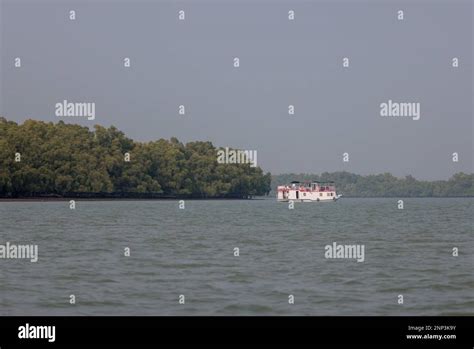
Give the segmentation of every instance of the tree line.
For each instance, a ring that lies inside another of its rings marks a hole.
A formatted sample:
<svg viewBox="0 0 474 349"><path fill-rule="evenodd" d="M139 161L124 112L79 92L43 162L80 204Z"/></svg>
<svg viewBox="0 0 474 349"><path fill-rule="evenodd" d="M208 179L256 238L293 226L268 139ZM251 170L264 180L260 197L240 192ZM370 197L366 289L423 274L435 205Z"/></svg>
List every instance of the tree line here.
<svg viewBox="0 0 474 349"><path fill-rule="evenodd" d="M295 181L335 181L337 192L342 194L347 197L450 197L465 197L474 196L474 174L466 174L461 172L454 175L448 180L427 181L417 180L411 175L406 176L403 178L398 178L389 173L365 176L351 173L344 171L331 173L325 172L320 175L312 174L293 174L295 173L276 175L272 176L272 192L276 194L276 186L283 185Z"/></svg>
<svg viewBox="0 0 474 349"><path fill-rule="evenodd" d="M202 198L245 198L267 194L270 190L271 177L270 173L264 174L260 167L252 167L248 164L221 164L217 162L217 149L211 142L197 141L184 144L175 138L146 142L138 142L126 137L124 133L112 126L108 128L96 125L93 130L83 126L65 123L61 120L57 123L28 120L21 125L0 117L0 197L66 196L117 197L179 197Z"/></svg>

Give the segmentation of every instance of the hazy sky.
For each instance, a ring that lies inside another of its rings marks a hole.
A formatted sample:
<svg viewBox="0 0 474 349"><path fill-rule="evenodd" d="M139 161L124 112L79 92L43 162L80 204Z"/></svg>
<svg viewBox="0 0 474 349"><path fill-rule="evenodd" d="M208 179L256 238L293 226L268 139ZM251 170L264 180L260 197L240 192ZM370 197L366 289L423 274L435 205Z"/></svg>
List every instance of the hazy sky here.
<svg viewBox="0 0 474 349"><path fill-rule="evenodd" d="M3 0L1 7L1 72L0 115L20 123L29 118L51 121L62 119L55 115L55 104L64 100L72 102L95 102L97 119L90 121L83 117L62 118L68 123L114 125L134 139L144 141L175 136L182 141L211 140L214 144L258 151L258 165L273 173L334 171L343 170L364 174L391 172L399 177L410 174L423 179L444 179L459 171L472 172L473 160L473 52L472 1L211 1L37 1ZM380 104L387 101L420 103L421 120L415 121L408 117L381 117ZM350 68L342 68L342 57L349 57ZM178 12L185 9L186 21L178 21ZM123 66L124 57L131 57L131 69ZM398 9L404 10L405 20L397 21ZM295 21L288 21L288 10L295 10ZM459 68L452 68L452 57L459 57ZM178 105L185 105L186 115L178 115ZM76 21L69 20L69 10L76 10ZM459 152L459 163L452 162L452 152ZM14 68L15 57L21 57L21 68ZM295 105L295 115L288 115L289 104ZM240 59L240 68L233 67L235 56ZM343 162L343 152L349 153L349 162Z"/></svg>

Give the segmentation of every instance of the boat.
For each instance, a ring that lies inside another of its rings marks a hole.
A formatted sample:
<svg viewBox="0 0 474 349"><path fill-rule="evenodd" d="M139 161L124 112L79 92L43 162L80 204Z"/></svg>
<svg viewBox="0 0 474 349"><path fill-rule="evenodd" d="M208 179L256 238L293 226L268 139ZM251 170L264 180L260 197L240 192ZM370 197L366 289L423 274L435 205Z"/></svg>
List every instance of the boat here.
<svg viewBox="0 0 474 349"><path fill-rule="evenodd" d="M327 182L321 182L317 181L300 183L299 181L294 181L287 185L277 186L277 200L280 202L287 202L291 201L296 202L336 202L342 195L337 194L334 182L331 181Z"/></svg>

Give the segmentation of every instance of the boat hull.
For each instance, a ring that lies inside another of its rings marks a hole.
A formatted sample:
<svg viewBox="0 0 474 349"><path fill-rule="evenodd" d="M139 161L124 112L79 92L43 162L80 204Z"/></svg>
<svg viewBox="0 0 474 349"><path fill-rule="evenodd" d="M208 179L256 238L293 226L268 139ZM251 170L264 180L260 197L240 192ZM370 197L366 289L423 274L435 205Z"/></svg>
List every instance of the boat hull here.
<svg viewBox="0 0 474 349"><path fill-rule="evenodd" d="M276 201L281 202L322 202L320 203L327 202L335 202L343 195L336 195L338 196L324 198L310 199L279 199Z"/></svg>

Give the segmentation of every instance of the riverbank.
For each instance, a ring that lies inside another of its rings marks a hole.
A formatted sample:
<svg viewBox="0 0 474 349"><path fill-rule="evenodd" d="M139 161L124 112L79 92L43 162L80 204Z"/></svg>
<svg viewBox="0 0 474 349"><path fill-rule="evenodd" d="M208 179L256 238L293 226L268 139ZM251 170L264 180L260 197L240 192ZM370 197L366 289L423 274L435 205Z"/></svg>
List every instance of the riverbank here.
<svg viewBox="0 0 474 349"><path fill-rule="evenodd" d="M162 198L156 197L152 198L148 197L139 198L135 197L119 197L115 198L93 197L30 197L28 198L0 198L0 202L58 202L74 200L87 201L166 201L175 200L210 201L236 201L240 200L244 201L255 200L265 200L265 197L239 198L194 198L160 197Z"/></svg>
<svg viewBox="0 0 474 349"><path fill-rule="evenodd" d="M272 200L276 200L274 196L260 197L244 198L178 198L174 197L160 198L144 198L122 197L118 198L86 197L41 197L19 198L0 198L0 203L5 202L66 202L72 200L105 202L124 201L163 201L180 200L203 201L251 201ZM430 197L424 196L396 197L381 197L373 196L369 197L343 196L340 200L365 199L443 199L472 199L474 196L434 196Z"/></svg>

